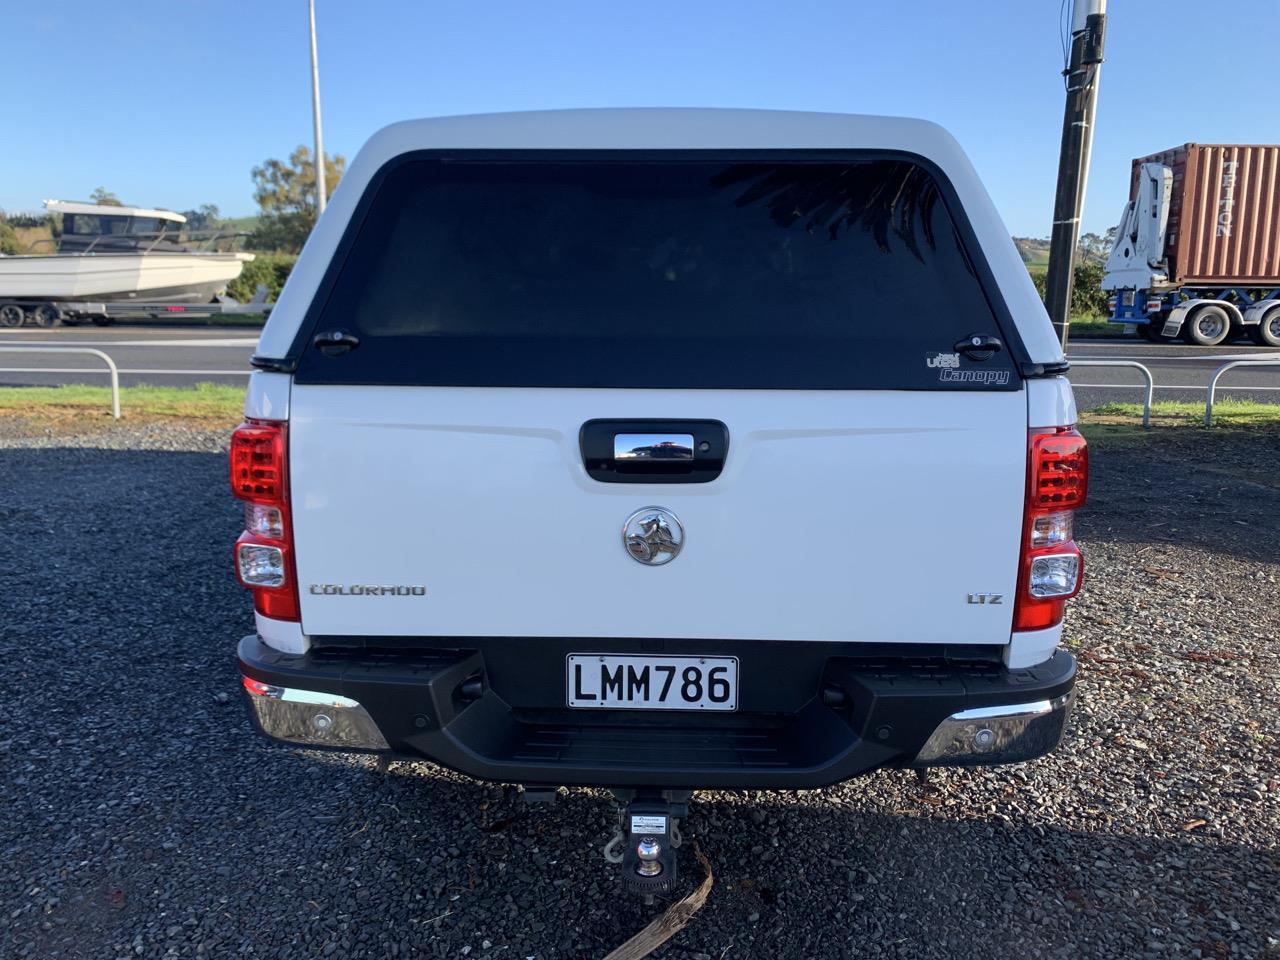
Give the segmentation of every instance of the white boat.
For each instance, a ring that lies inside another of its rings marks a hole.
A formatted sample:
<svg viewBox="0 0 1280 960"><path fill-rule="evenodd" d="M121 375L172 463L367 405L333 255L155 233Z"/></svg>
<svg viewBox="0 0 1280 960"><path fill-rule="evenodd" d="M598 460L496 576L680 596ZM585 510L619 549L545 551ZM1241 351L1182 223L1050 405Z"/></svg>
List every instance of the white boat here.
<svg viewBox="0 0 1280 960"><path fill-rule="evenodd" d="M147 300L180 303L204 303L225 292L226 285L240 275L244 263L253 259L252 253L196 251L179 242L185 216L169 211L124 206L45 200L45 209L63 215L63 227L56 253L0 256L0 305L7 301Z"/></svg>

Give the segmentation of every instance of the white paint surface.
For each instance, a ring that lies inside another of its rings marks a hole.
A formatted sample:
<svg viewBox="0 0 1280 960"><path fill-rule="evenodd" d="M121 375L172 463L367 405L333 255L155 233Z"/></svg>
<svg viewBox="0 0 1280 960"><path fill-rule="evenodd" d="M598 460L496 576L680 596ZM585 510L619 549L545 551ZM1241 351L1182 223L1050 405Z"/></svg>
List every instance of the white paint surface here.
<svg viewBox="0 0 1280 960"><path fill-rule="evenodd" d="M428 388L294 385L290 398L291 495L304 632L314 634L715 638L1001 644L1009 641L1012 607L967 604L968 593L1015 593L1025 493L1027 400L1024 392L861 392ZM623 484L598 482L585 474L578 432L588 418L719 418L729 427L729 452L723 475L706 484ZM686 529L683 552L664 567L642 566L624 551L621 526L634 509L655 504L676 513ZM310 584L426 586L426 596L312 595Z"/></svg>

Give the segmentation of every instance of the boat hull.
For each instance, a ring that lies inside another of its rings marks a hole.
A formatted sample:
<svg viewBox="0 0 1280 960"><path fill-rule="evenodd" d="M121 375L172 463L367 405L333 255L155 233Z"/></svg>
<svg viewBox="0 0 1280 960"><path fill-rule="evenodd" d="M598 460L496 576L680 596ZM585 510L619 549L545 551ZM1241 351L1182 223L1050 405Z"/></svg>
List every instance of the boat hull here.
<svg viewBox="0 0 1280 960"><path fill-rule="evenodd" d="M0 257L0 300L37 300L56 301L97 300L170 300L180 302L205 302L223 291L228 283L238 277L245 262L253 259L253 255L244 253L106 253Z"/></svg>

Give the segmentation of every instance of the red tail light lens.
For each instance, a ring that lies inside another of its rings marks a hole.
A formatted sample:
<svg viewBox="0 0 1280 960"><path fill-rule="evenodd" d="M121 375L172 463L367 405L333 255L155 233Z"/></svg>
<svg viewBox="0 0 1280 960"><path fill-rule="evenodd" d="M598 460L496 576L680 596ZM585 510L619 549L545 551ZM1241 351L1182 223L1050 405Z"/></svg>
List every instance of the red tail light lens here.
<svg viewBox="0 0 1280 960"><path fill-rule="evenodd" d="M1073 428L1061 428L1051 433L1033 433L1030 437L1030 478L1028 507L1033 510L1062 510L1079 508L1084 503L1087 491L1088 463L1087 445L1083 436Z"/></svg>
<svg viewBox="0 0 1280 960"><path fill-rule="evenodd" d="M1083 559L1073 537L1073 513L1085 502L1088 483L1088 449L1084 438L1075 428L1061 427L1048 430L1033 431L1029 436L1027 496L1017 598L1014 613L1013 630L1036 630L1054 626L1062 621L1066 600L1078 593L1083 578Z"/></svg>
<svg viewBox="0 0 1280 960"><path fill-rule="evenodd" d="M264 616L281 620L300 621L300 611L293 557L292 533L287 486L287 432L284 423L249 421L236 428L232 435L230 453L230 479L234 496L246 502L246 529L236 543L235 556L237 578L253 592L256 610Z"/></svg>
<svg viewBox="0 0 1280 960"><path fill-rule="evenodd" d="M238 498L252 503L275 504L283 502L286 488L286 442L285 425L276 423L251 423L241 424L232 434L230 453L230 476L233 493Z"/></svg>

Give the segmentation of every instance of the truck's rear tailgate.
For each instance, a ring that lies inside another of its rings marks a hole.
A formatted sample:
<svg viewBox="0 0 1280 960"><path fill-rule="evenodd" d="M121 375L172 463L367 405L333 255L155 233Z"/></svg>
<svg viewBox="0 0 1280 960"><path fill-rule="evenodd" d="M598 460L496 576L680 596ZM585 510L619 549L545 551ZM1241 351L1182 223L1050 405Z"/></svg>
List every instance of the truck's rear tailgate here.
<svg viewBox="0 0 1280 960"><path fill-rule="evenodd" d="M1008 640L1011 608L1007 603L969 603L969 594L1014 595L1024 494L1027 413L1024 392L500 389L296 385L291 398L290 463L303 629L313 635L721 638L987 644ZM719 419L728 427L729 447L723 474L708 484L605 484L587 476L578 441L584 420L596 418ZM622 525L632 512L649 504L665 507L683 522L686 543L677 559L657 568L636 562L623 548ZM353 586L422 586L426 591L350 591Z"/></svg>

